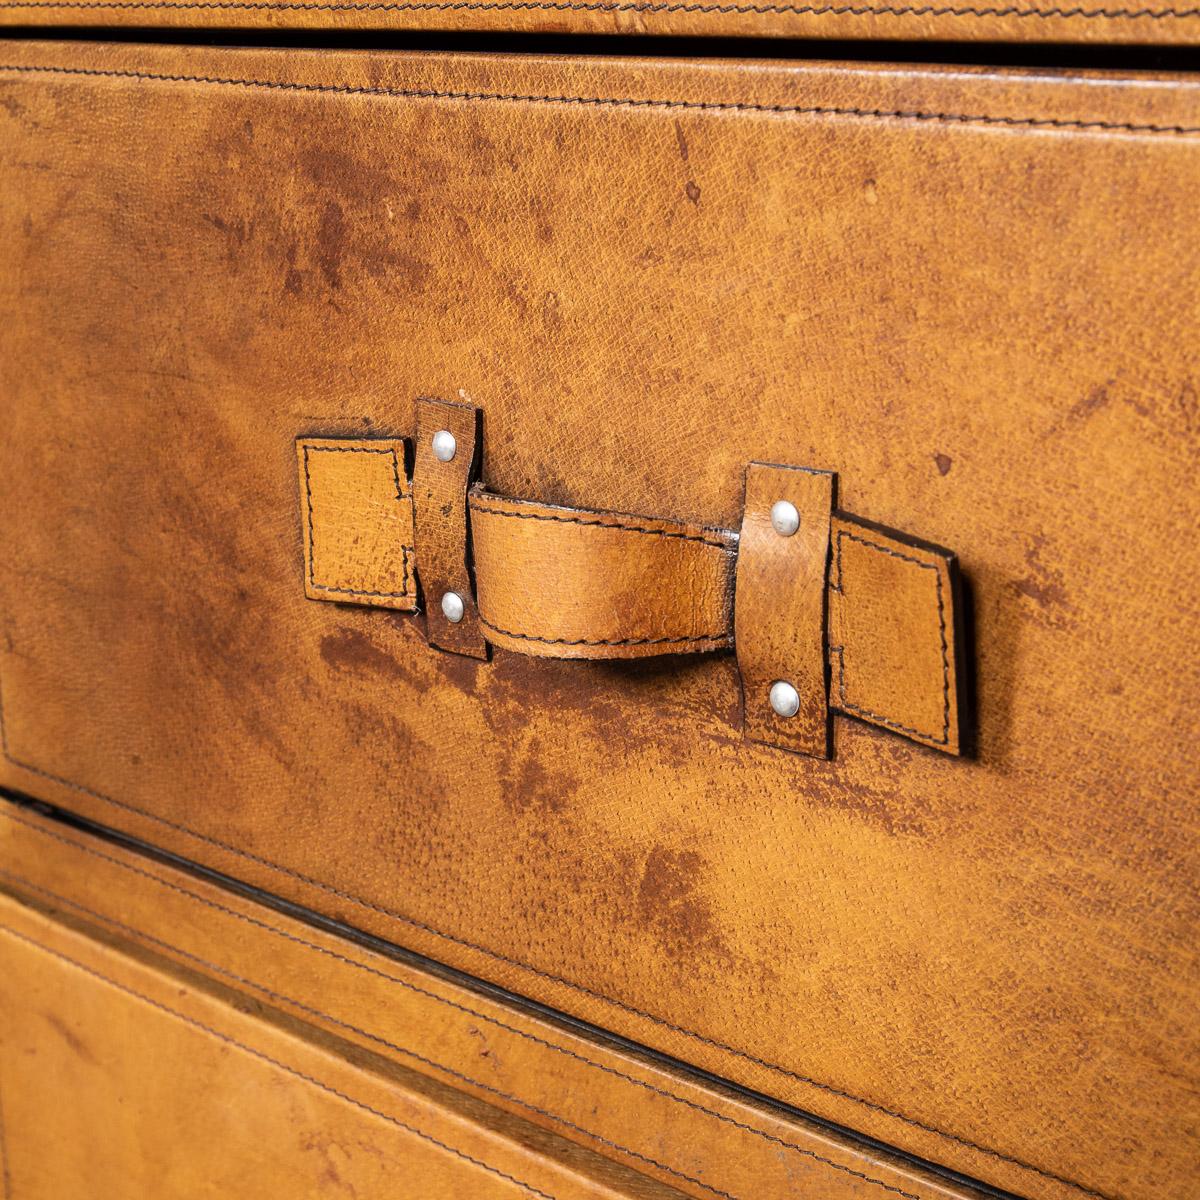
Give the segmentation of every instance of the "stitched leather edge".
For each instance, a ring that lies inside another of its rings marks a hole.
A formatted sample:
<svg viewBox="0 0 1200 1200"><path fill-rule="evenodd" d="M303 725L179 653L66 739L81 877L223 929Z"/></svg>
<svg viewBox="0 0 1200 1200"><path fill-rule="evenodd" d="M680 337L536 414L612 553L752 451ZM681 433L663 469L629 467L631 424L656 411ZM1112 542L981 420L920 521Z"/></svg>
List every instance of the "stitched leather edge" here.
<svg viewBox="0 0 1200 1200"><path fill-rule="evenodd" d="M126 79L325 94L387 96L396 98L574 105L602 108L659 108L667 110L734 112L757 112L766 114L844 117L912 122L1083 131L1092 130L1185 137L1200 134L1200 126L1146 124L1092 120L1004 116L846 107L609 97L449 91L260 80L243 78L172 74L129 70L0 63L0 72Z"/></svg>
<svg viewBox="0 0 1200 1200"><path fill-rule="evenodd" d="M623 523L617 514L590 514L581 509L578 515L560 515L556 513L538 513L514 511L489 507L473 496L470 506L472 516L477 514L512 519L541 521L601 528L698 543L731 553L736 547L736 537L731 534L728 540L668 529L649 527ZM510 504L533 504L537 502L513 500L488 494L487 498ZM630 517L630 521L645 519Z"/></svg>
<svg viewBox="0 0 1200 1200"><path fill-rule="evenodd" d="M58 950L52 948L34 938L0 922L0 931L52 957L70 965L83 973L176 1019L226 1045L236 1048L325 1092L350 1105L385 1121L467 1162L530 1192L543 1200L557 1200L554 1196L484 1161L474 1157L395 1117L358 1100L302 1071L203 1023L114 979Z"/></svg>
<svg viewBox="0 0 1200 1200"><path fill-rule="evenodd" d="M454 0L444 3L397 0L374 3L335 3L267 2L263 0L4 0L0 9L187 9L297 11L560 11L633 12L652 15L681 13L687 15L736 15L944 17L1135 20L1200 17L1200 9L1115 9L987 7L957 7L915 6L659 3L583 3L560 0L504 0L494 3Z"/></svg>
<svg viewBox="0 0 1200 1200"><path fill-rule="evenodd" d="M934 572L935 576L943 679L943 725L941 737L911 728L884 716L853 704L846 699L843 646L830 646L829 653L838 653L839 697L838 707L893 730L940 746L949 744L950 706L950 666L941 570L937 564L902 553L844 529L838 529L837 534L836 559L836 586L831 586L830 590L844 596L842 576L842 541L847 538L894 558Z"/></svg>
<svg viewBox="0 0 1200 1200"><path fill-rule="evenodd" d="M410 588L410 561L414 548L402 544L402 592L371 591L322 583L315 580L315 567L316 553L309 462L310 453L350 453L391 454L397 501L406 499L402 486L398 454L395 447L339 447L314 445L300 438L299 444L302 448L305 478L305 496L309 536L308 547L308 575L310 585L315 589L357 597L401 598L411 599L414 593Z"/></svg>
<svg viewBox="0 0 1200 1200"><path fill-rule="evenodd" d="M480 622L489 630L500 636L550 645L579 646L613 646L693 644L710 642L722 646L732 645L732 637L729 633L667 637L628 638L620 639L569 639L544 637L501 629L490 622L480 614Z"/></svg>
<svg viewBox="0 0 1200 1200"><path fill-rule="evenodd" d="M0 751L8 762L19 769L122 810L269 869L311 887L434 936L569 989L752 1064L842 1098L962 1146L1052 1180L1098 1200L1110 1200L1114 1198L1045 1169L928 1124L875 1101L871 1101L673 1023L637 1007L464 938L437 929L427 923L366 900L324 882L125 801L110 796L15 758L8 747L2 692L0 688Z"/></svg>
<svg viewBox="0 0 1200 1200"><path fill-rule="evenodd" d="M758 1137L912 1200L920 1198L777 1136L594 1060L401 978L290 933L263 920L248 915L197 894L162 877L22 819L8 811L0 810L0 817L48 839L64 844L179 894L195 902L383 980L600 1071ZM141 937L265 993L338 1024L345 1024L336 1018L283 995L137 929L0 868L0 874L108 924ZM348 1024L344 1027L545 1116L609 1146L723 1196L728 1194L575 1124L560 1115L543 1110L450 1068Z"/></svg>

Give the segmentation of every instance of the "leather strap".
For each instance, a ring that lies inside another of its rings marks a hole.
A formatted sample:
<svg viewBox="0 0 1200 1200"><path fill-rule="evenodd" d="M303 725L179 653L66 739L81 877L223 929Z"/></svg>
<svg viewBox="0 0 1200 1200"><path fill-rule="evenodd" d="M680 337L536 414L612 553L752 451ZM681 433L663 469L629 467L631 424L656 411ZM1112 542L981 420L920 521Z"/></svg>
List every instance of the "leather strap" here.
<svg viewBox="0 0 1200 1200"><path fill-rule="evenodd" d="M413 539L413 491L403 477L404 441L301 439L298 444L308 597L415 610L418 574L427 599L430 643L455 652L484 658L487 644L537 657L592 660L736 650L743 686L746 735L767 744L820 757L829 756L827 712L839 711L950 754L961 753L961 602L954 554L848 514L832 511L835 476L808 469L750 464L742 533L659 518L556 506L466 489L475 457L475 413L462 406L422 402L417 464L416 550ZM433 426L452 428L465 453L459 464L436 462L430 450ZM770 703L771 686L782 680L800 695L796 713L782 716ZM780 534L770 515L777 499L792 502L800 523L795 534ZM447 624L438 601L448 588L462 595L468 620Z"/></svg>
<svg viewBox="0 0 1200 1200"><path fill-rule="evenodd" d="M728 649L733 643L733 597L737 534L659 519L557 507L500 497L476 489L469 498L480 617L487 639L496 646L539 657L598 659L627 658Z"/></svg>

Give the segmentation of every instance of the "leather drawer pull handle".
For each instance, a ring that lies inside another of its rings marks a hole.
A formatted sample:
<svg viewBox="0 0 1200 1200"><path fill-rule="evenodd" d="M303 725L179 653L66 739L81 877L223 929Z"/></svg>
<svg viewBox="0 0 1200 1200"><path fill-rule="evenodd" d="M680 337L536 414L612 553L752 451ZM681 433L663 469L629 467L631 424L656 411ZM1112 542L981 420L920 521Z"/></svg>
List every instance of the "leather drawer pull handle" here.
<svg viewBox="0 0 1200 1200"><path fill-rule="evenodd" d="M403 439L298 439L306 595L314 599L418 611L422 592L430 643L452 652L486 658L488 645L540 658L613 659L734 650L743 684L745 736L753 740L818 757L829 757L829 712L845 713L949 754L961 753L961 602L956 559L951 553L835 510L835 475L800 467L750 463L740 532L667 519L550 505L491 494L476 482L479 418L470 406L418 401L419 442L412 482L406 474L407 446ZM457 450L445 461L432 451L433 437L445 431Z"/></svg>

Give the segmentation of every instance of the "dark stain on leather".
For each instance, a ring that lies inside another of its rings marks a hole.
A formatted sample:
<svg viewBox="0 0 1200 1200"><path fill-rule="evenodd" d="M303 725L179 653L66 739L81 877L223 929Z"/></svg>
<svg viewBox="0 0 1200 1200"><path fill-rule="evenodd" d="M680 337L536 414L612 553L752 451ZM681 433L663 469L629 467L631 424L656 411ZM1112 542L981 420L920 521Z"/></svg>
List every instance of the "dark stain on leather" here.
<svg viewBox="0 0 1200 1200"><path fill-rule="evenodd" d="M386 652L359 630L351 628L344 628L322 636L319 647L320 656L327 665L338 671L360 672L364 671L407 676L408 672L399 661Z"/></svg>
<svg viewBox="0 0 1200 1200"><path fill-rule="evenodd" d="M953 460L947 455L938 451L933 457L939 473L943 477L949 473L953 464Z"/></svg>
<svg viewBox="0 0 1200 1200"><path fill-rule="evenodd" d="M98 1065L96 1057L87 1045L63 1019L53 1012L46 1010L42 1014L47 1022L63 1040L73 1055L81 1060L94 1065Z"/></svg>
<svg viewBox="0 0 1200 1200"><path fill-rule="evenodd" d="M651 850L644 863L637 888L636 903L639 921L645 927L654 929L673 955L689 955L702 948L706 953L728 956L728 950L721 941L713 919L711 904L695 892L695 882L705 877L706 865L701 855L691 850L676 850L657 845Z"/></svg>
<svg viewBox="0 0 1200 1200"><path fill-rule="evenodd" d="M317 233L317 245L316 258L323 275L331 288L338 289L341 285L341 266L347 238L346 224L342 208L336 202L330 201L324 206Z"/></svg>

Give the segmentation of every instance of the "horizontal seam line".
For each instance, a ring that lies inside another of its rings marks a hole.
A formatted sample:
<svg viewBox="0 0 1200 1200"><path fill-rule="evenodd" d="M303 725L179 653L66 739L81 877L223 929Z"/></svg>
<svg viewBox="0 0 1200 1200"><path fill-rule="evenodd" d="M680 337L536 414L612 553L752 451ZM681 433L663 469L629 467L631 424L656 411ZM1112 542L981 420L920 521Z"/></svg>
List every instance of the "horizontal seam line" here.
<svg viewBox="0 0 1200 1200"><path fill-rule="evenodd" d="M571 639L547 637L506 630L499 627L480 615L480 623L496 634L517 639L557 645L619 646L630 645L673 644L708 642L728 642L731 637L730 633L663 637L624 638L618 639Z"/></svg>
<svg viewBox="0 0 1200 1200"><path fill-rule="evenodd" d="M829 1165L840 1171L860 1178L913 1200L918 1199L882 1181L744 1122L593 1060L575 1051L537 1036L401 978L290 933L279 927L197 894L148 870L133 865L20 818L7 811L3 813L5 819L40 836L70 847L179 894L199 905L216 910L242 922L304 947L359 971L369 974L463 1014L485 1022L525 1040L631 1084L646 1091L694 1110L767 1141ZM109 923L123 927L154 941L159 941L151 935L96 912L66 898L55 897ZM220 971L225 969L163 942L164 946ZM623 1151L641 1157L637 1152L613 1142L606 1142ZM575 1125L582 1132L601 1141L608 1139ZM433 1066L454 1074L453 1069L423 1058ZM566 1124L572 1123L553 1113L542 1113ZM270 990L247 980L250 985L265 991ZM313 1010L333 1021L338 1021L335 1017ZM670 1172L679 1174L663 1164L655 1164ZM368 1037L376 1037L365 1030L358 1030ZM519 1104L525 1104L515 1097L506 1097ZM692 1180L711 1190L715 1190L698 1180ZM37 889L52 895L57 895L44 888ZM301 1002L288 1000L302 1007ZM489 1087L479 1081L478 1086ZM383 1044L392 1045L379 1038ZM224 971L236 978L232 972ZM26 884L38 888L36 884Z"/></svg>
<svg viewBox="0 0 1200 1200"><path fill-rule="evenodd" d="M1185 19L1200 16L1200 9L1097 9L1071 8L969 7L836 5L742 4L709 5L696 3L577 3L548 0L502 0L496 3L467 2L423 3L416 0L370 3L342 3L256 2L249 0L52 0L4 0L0 8L275 10L300 11L547 11L637 12L648 15L670 14L701 15L747 15L944 17L1135 20Z"/></svg>
<svg viewBox="0 0 1200 1200"><path fill-rule="evenodd" d="M35 74L134 79L160 82L242 87L308 93L516 103L574 104L587 107L632 108L821 116L1018 128L1035 128L1083 131L1094 130L1174 136L1188 136L1200 133L1200 126L1166 125L1096 120L1004 116L840 107L666 99L444 91L428 89L405 89L349 85L319 84L196 75L182 75L129 70L0 63L0 71Z"/></svg>
<svg viewBox="0 0 1200 1200"><path fill-rule="evenodd" d="M590 519L584 516L569 516L511 511L492 508L472 502L470 509L472 515L486 515L495 517L579 525L695 542L723 550L732 552L733 547L729 542L698 534L626 524L600 518Z"/></svg>
<svg viewBox="0 0 1200 1200"><path fill-rule="evenodd" d="M425 933L594 999L742 1060L849 1101L995 1159L1003 1161L1102 1200L1113 1200L1103 1193L1005 1153L974 1142L836 1086L815 1079L669 1021L593 989L464 938L442 931L423 921L372 902L325 882L177 822L131 803L100 792L13 757L8 744L2 692L0 688L0 752L15 767L122 810L269 869L325 893L397 921Z"/></svg>
<svg viewBox="0 0 1200 1200"><path fill-rule="evenodd" d="M354 1098L334 1087L276 1058L262 1050L257 1049L127 985L121 983L100 971L1 922L0 930L48 955L72 966L83 973L172 1017L208 1035L223 1044L232 1046L357 1108L389 1123L545 1200L556 1200L552 1195L480 1159L474 1157L395 1117Z"/></svg>

